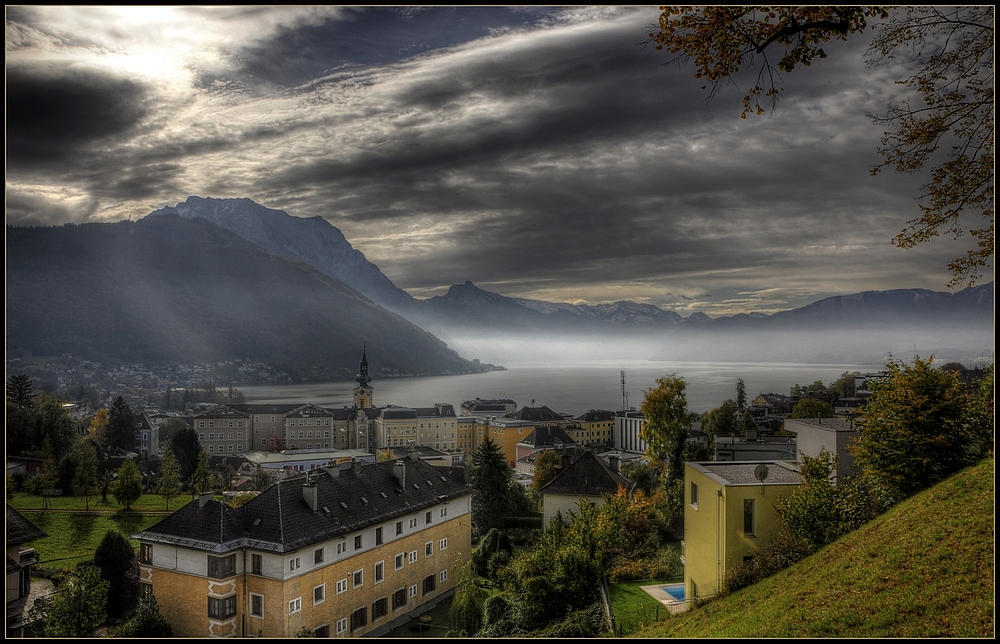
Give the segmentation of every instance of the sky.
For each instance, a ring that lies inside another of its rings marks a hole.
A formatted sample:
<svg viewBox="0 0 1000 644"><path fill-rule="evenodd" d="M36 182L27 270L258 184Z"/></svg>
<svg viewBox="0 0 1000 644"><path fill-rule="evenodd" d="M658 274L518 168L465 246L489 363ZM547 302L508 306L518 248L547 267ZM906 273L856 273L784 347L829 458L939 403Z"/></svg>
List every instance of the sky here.
<svg viewBox="0 0 1000 644"><path fill-rule="evenodd" d="M400 287L421 298L444 294L451 284L471 282L506 296L585 304L632 300L689 315L697 310L712 316L791 309L831 295L899 288L948 289L947 261L962 255L970 242L944 237L905 251L889 241L919 214L916 196L929 175L883 172L872 178L881 131L867 116L906 96L900 66L865 67L868 34L827 46L829 57L783 77L784 94L772 113L740 120L746 78L709 100L691 65L668 65L671 55L646 44L659 14L657 7L500 7L376 8L266 7L6 7L6 219L8 226L137 220L152 211L194 196L249 199L299 217L323 216Z"/></svg>

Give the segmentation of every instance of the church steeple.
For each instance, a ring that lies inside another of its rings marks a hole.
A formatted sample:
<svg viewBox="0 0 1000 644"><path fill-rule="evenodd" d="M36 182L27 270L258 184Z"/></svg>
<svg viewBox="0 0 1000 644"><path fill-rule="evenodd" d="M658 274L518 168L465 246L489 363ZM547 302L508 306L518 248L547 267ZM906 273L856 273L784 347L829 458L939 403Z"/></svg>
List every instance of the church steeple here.
<svg viewBox="0 0 1000 644"><path fill-rule="evenodd" d="M360 409L371 408L373 405L373 390L369 384L371 380L368 371L369 368L366 353L366 343L363 349L363 354L359 368L359 372L356 376L357 383L354 387L354 407Z"/></svg>

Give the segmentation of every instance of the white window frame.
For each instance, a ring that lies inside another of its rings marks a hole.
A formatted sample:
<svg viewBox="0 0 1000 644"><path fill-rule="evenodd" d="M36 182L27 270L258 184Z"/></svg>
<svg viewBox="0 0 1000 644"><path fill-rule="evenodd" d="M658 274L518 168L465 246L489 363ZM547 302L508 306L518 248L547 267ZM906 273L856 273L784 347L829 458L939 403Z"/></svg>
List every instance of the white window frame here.
<svg viewBox="0 0 1000 644"><path fill-rule="evenodd" d="M448 569L441 571L439 575L441 583L446 582L448 578Z"/></svg>
<svg viewBox="0 0 1000 644"><path fill-rule="evenodd" d="M418 552L419 551L415 550L409 553L409 555L408 560L411 564L416 562L418 558Z"/></svg>
<svg viewBox="0 0 1000 644"><path fill-rule="evenodd" d="M385 578L385 571L384 560L375 563L374 569L374 583L377 584L383 582Z"/></svg>
<svg viewBox="0 0 1000 644"><path fill-rule="evenodd" d="M250 616L253 617L262 618L264 615L264 597L262 594L254 593L250 593ZM254 612L254 598L260 598L260 614Z"/></svg>
<svg viewBox="0 0 1000 644"><path fill-rule="evenodd" d="M424 547L425 557L429 557L433 556L433 541L426 542Z"/></svg>
<svg viewBox="0 0 1000 644"><path fill-rule="evenodd" d="M414 584L409 587L408 596L409 598L416 597L418 594L418 585Z"/></svg>
<svg viewBox="0 0 1000 644"><path fill-rule="evenodd" d="M301 611L301 597L299 597L294 599L289 602L289 614L293 614L297 612Z"/></svg>
<svg viewBox="0 0 1000 644"><path fill-rule="evenodd" d="M337 621L336 626L336 634L341 634L347 631L348 626L348 622L347 618L342 618Z"/></svg>
<svg viewBox="0 0 1000 644"><path fill-rule="evenodd" d="M448 545L448 539L446 538L442 538L439 542L439 551L447 549Z"/></svg>
<svg viewBox="0 0 1000 644"><path fill-rule="evenodd" d="M316 605L325 602L326 598L325 587L325 583L313 587L313 605ZM317 591L320 591L321 597L318 601L316 597Z"/></svg>
<svg viewBox="0 0 1000 644"><path fill-rule="evenodd" d="M361 588L364 584L364 573L363 568L355 571L351 574L352 588ZM360 582L357 581L360 577Z"/></svg>
<svg viewBox="0 0 1000 644"><path fill-rule="evenodd" d="M394 558L394 570L399 570L403 568L405 564L406 553L398 553Z"/></svg>
<svg viewBox="0 0 1000 644"><path fill-rule="evenodd" d="M348 587L348 579L344 578L345 579L338 580L336 584L336 594L341 594L347 591Z"/></svg>

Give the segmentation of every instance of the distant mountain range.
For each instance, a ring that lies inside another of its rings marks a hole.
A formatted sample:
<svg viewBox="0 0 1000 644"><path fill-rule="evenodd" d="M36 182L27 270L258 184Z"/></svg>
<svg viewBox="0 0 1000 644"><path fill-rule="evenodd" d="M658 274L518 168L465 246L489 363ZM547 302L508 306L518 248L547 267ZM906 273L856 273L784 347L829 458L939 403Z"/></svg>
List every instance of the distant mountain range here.
<svg viewBox="0 0 1000 644"><path fill-rule="evenodd" d="M323 217L299 218L248 200L191 197L178 205L158 210L138 222L7 230L7 352L21 350L39 355L66 353L111 361L190 362L249 357L296 371L303 378L350 377L362 342L368 341L370 361L390 375L475 372L485 367L462 359L443 343L459 337L637 336L663 338L664 348L650 357L677 359L725 359L750 345L756 359L801 357L802 351L835 358L834 334L853 349L879 352L886 332L916 328L907 339L939 342L927 329L970 330L977 336L970 346L982 347L985 332L992 348L994 283L950 293L915 289L867 292L826 298L804 307L771 315L752 313L712 319L700 312L685 317L656 306L626 301L590 306L506 297L467 283L453 285L445 295L419 301L400 289ZM790 345L792 336L820 331L826 334L823 341L809 340L804 349Z"/></svg>
<svg viewBox="0 0 1000 644"><path fill-rule="evenodd" d="M7 354L57 355L64 354L111 363L200 363L247 357L277 366L304 380L349 379L356 370L364 342L376 376L476 373L486 369L459 356L439 339L377 305L351 287L299 261L277 256L206 220L157 215L132 223L70 225L50 228L7 228Z"/></svg>

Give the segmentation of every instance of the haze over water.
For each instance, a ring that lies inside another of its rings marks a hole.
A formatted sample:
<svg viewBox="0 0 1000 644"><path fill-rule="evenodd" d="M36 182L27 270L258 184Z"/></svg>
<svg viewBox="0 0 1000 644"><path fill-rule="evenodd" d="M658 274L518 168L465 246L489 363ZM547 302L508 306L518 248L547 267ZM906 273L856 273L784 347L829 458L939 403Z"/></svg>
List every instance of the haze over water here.
<svg viewBox="0 0 1000 644"><path fill-rule="evenodd" d="M652 362L645 360L582 360L551 365L510 365L506 371L464 375L385 379L373 378L375 406L429 407L436 403L452 403L457 413L462 401L477 398L512 398L519 406L544 405L560 413L580 414L592 409L618 410L622 408L621 370L625 371L629 407L640 408L646 390L654 386L657 378L674 372L686 381L688 409L694 412L705 412L736 396L736 381L744 379L748 400L762 393L788 394L794 384L806 385L818 380L828 385L846 372L871 372L883 369L885 365L722 362ZM328 407L350 406L353 400L353 381L291 385L242 385L238 387L248 403L310 403Z"/></svg>

